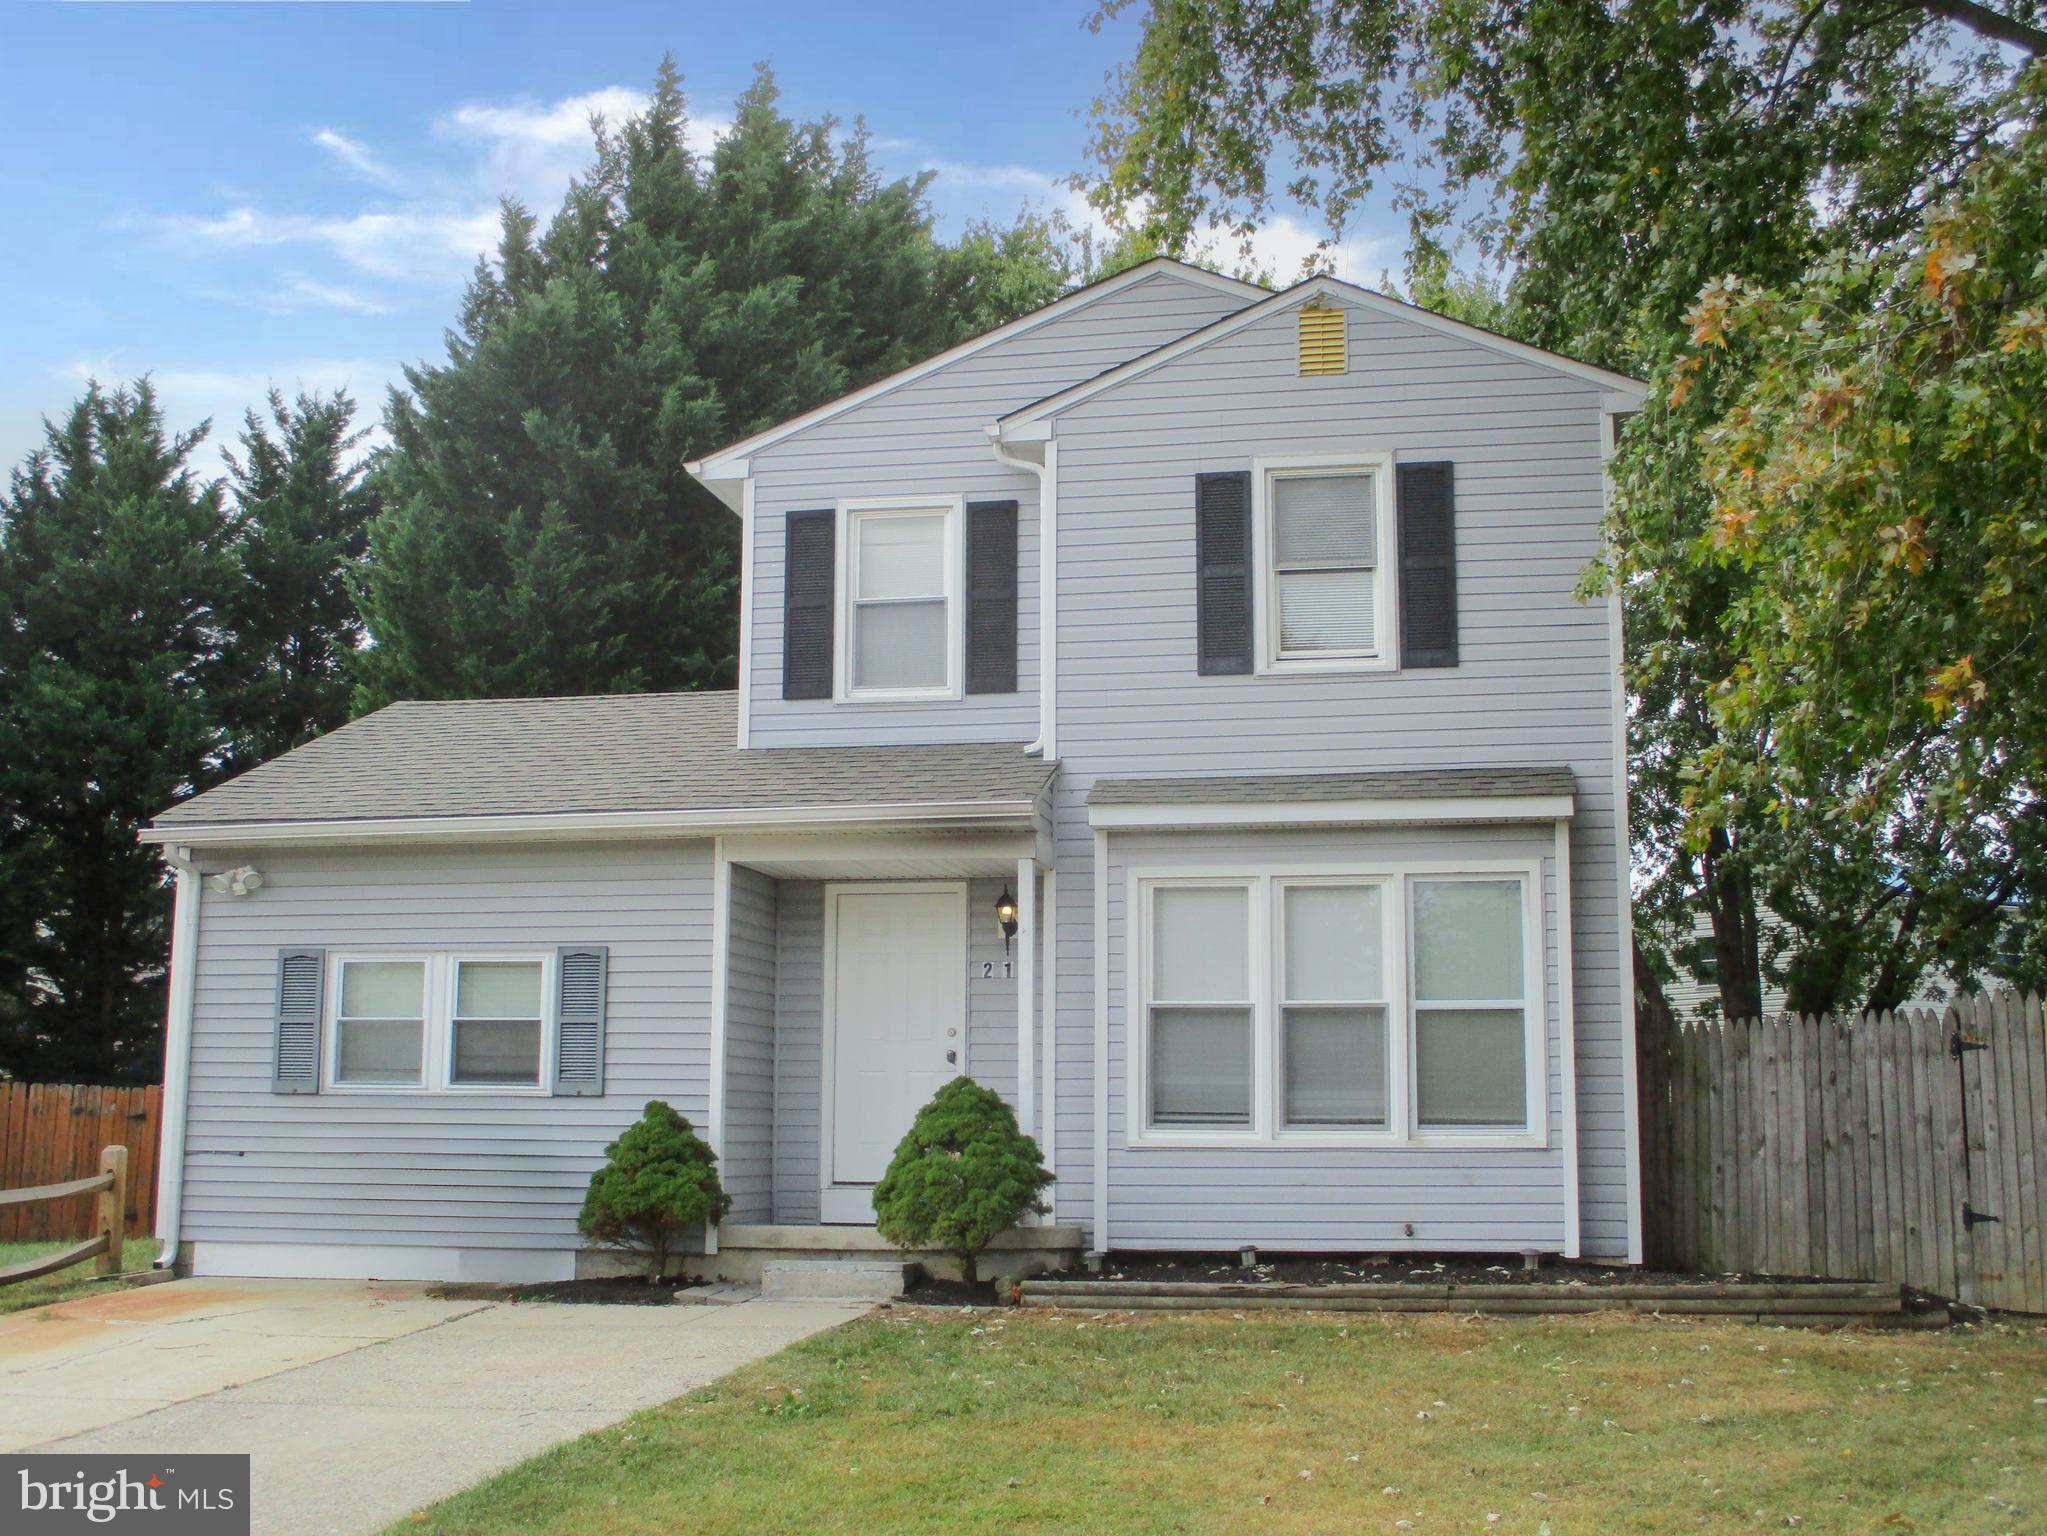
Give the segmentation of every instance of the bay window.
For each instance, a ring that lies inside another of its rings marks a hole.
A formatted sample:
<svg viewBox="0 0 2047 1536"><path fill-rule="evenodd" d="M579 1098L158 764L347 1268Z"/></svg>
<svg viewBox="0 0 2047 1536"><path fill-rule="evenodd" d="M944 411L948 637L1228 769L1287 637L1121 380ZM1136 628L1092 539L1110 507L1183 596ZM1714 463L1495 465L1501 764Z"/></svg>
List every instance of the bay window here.
<svg viewBox="0 0 2047 1536"><path fill-rule="evenodd" d="M1476 1141L1538 1145L1546 1134L1538 1091L1544 1082L1539 921L1531 898L1540 888L1539 865L1509 868L1437 873L1434 869L1347 870L1341 873L1133 874L1131 1128L1137 1141L1306 1143Z"/></svg>

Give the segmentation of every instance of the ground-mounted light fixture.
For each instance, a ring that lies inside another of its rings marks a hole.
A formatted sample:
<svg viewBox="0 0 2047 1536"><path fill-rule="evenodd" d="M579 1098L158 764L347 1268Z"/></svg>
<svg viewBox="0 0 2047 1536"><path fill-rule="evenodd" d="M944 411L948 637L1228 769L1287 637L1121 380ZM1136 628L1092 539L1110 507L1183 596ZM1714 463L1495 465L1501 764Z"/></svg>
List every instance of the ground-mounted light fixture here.
<svg viewBox="0 0 2047 1536"><path fill-rule="evenodd" d="M1011 943L1019 928L1018 908L1016 898L1006 883L1004 888L996 903L996 917L1004 937L1006 955L1009 951Z"/></svg>

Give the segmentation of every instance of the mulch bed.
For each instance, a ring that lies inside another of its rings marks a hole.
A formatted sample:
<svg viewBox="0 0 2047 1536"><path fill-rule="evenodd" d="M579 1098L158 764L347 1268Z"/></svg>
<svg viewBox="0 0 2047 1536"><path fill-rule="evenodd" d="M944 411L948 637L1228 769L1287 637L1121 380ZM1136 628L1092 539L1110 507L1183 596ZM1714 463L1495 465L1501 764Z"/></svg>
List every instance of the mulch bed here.
<svg viewBox="0 0 2047 1536"><path fill-rule="evenodd" d="M676 1277L654 1283L637 1276L512 1285L447 1283L430 1287L427 1294L437 1299L583 1304L672 1305L679 1289L693 1283Z"/></svg>
<svg viewBox="0 0 2047 1536"><path fill-rule="evenodd" d="M1122 1255L1096 1272L1078 1268L1037 1277L1049 1281L1091 1281L1124 1280L1141 1283L1341 1285L1371 1284L1464 1285L1722 1285L1734 1277L1671 1272L1551 1260L1531 1272L1517 1258L1452 1257L1439 1260L1404 1257L1323 1256L1275 1257L1247 1269L1217 1255ZM1759 1275L1740 1275L1743 1281L1775 1283L1815 1278Z"/></svg>
<svg viewBox="0 0 2047 1536"><path fill-rule="evenodd" d="M1010 1305L1014 1297L1014 1282L979 1281L971 1285L961 1281L934 1279L920 1272L901 1299L911 1304L946 1307L989 1307Z"/></svg>

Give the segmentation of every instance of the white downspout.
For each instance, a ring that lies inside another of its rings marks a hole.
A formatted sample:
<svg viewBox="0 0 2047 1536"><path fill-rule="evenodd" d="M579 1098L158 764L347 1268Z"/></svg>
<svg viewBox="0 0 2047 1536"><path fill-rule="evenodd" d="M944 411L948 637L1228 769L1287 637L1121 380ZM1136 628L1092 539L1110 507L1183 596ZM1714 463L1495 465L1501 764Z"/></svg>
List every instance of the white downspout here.
<svg viewBox="0 0 2047 1536"><path fill-rule="evenodd" d="M1042 461L1018 457L1006 450L994 425L987 429L994 458L1006 467L1035 474L1038 484L1039 579L1038 583L1040 728L1037 738L1025 747L1026 755L1042 756L1047 761L1057 761L1056 708L1057 639L1056 614L1057 526L1057 441L1047 440Z"/></svg>
<svg viewBox="0 0 2047 1536"><path fill-rule="evenodd" d="M200 875L188 849L166 846L164 855L175 871L175 890L168 981L161 1142L159 1157L156 1230L161 1244L156 1268L171 1269L176 1265L179 1244L196 979L196 956L201 900Z"/></svg>

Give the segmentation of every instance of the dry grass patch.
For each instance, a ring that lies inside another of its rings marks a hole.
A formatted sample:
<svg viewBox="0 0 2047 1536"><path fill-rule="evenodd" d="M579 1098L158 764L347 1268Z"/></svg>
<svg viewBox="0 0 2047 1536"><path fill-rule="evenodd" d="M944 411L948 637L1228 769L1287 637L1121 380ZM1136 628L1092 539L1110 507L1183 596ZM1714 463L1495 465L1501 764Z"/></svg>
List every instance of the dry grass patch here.
<svg viewBox="0 0 2047 1536"><path fill-rule="evenodd" d="M699 1392L536 1458L395 1528L464 1533L663 1533L1091 1531L1307 1536L1334 1531L1575 1533L1741 1531L2006 1533L2047 1529L2047 1332L2001 1327L1932 1334L1830 1333L1627 1317L1495 1320L1248 1315L949 1314L897 1310L811 1340Z"/></svg>

